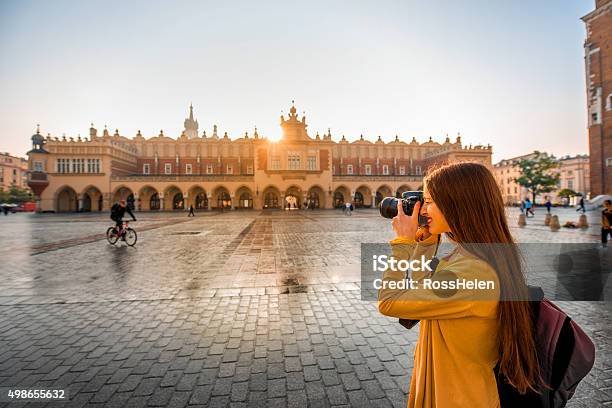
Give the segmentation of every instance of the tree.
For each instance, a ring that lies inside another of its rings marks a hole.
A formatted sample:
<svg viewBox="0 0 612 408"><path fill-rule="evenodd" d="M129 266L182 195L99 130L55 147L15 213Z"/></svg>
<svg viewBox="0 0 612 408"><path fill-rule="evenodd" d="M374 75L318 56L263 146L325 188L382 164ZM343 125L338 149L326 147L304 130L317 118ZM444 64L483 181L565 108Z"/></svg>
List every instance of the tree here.
<svg viewBox="0 0 612 408"><path fill-rule="evenodd" d="M575 196L582 195L581 193L577 193L577 192L573 190L568 188L561 189L557 194L558 197L570 197Z"/></svg>
<svg viewBox="0 0 612 408"><path fill-rule="evenodd" d="M518 162L521 176L514 179L518 184L528 189L532 194L534 204L538 194L554 191L557 187L560 175L554 171L558 166L558 163L554 156L551 156L544 152L540 152L536 150L529 157L522 159Z"/></svg>
<svg viewBox="0 0 612 408"><path fill-rule="evenodd" d="M15 204L21 204L25 202L29 202L33 201L33 196L31 190L19 188L15 186L11 186L8 191L0 190L0 202Z"/></svg>

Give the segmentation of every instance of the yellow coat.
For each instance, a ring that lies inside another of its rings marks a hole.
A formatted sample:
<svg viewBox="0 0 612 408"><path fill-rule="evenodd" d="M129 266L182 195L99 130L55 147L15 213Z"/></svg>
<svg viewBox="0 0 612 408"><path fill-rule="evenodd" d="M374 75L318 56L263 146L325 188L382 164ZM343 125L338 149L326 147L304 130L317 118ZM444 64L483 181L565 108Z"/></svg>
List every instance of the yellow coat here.
<svg viewBox="0 0 612 408"><path fill-rule="evenodd" d="M406 319L420 319L419 337L414 354L414 366L411 379L408 407L428 408L433 407L449 408L454 407L500 407L494 370L499 358L497 335L497 309L499 297L499 281L496 273L487 263L473 256L457 254L449 259L441 259L434 275L437 279L455 278L472 280L476 278L485 281L493 281L495 289L487 291L485 297L478 290L460 289L450 297L444 298L434 291L420 288L416 290L379 289L379 311L385 315ZM420 259L423 254L429 258L433 256L435 244L410 244L400 238L391 241L394 259ZM386 270L383 275L383 282L405 280L405 272ZM413 272L412 279L422 282L430 274Z"/></svg>

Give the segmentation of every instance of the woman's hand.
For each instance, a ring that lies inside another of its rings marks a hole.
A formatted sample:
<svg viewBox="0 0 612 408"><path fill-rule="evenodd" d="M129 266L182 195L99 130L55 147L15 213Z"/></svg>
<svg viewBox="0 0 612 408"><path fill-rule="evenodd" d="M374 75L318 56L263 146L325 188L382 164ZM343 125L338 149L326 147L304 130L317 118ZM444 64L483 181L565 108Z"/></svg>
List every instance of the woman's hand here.
<svg viewBox="0 0 612 408"><path fill-rule="evenodd" d="M419 230L418 217L421 205L421 201L417 201L413 209L412 215L408 216L404 212L401 200L397 200L397 208L398 212L397 216L392 219L392 226L398 238L403 238L408 240L411 242L416 242L417 238L417 231Z"/></svg>

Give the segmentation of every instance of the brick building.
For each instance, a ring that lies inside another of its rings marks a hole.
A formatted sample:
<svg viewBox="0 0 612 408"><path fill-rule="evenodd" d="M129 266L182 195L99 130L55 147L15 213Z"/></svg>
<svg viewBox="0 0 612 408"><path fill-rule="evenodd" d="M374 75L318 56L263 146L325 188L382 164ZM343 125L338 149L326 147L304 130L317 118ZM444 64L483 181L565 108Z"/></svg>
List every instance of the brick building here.
<svg viewBox="0 0 612 408"><path fill-rule="evenodd" d="M185 130L177 139L170 138L161 131L156 137L146 138L139 132L132 138L122 137L117 129L112 136L105 128L100 136L92 124L88 139L44 136L38 131L32 138L33 149L29 152L30 184L37 197L39 210L60 212L71 211L107 211L114 201L124 199L138 210L181 210L193 205L196 209L249 208L256 209L302 207L305 203L316 208L335 208L350 200L358 207L374 207L383 197L422 187L423 173L430 164L445 161L472 160L491 166L491 146L462 146L460 136L452 143L448 137L442 144L429 139L426 143L419 143L413 138L408 144L396 136L394 141L385 144L380 137L373 142L362 137L349 143L344 136L338 141L333 141L331 132L312 137L308 134L305 115L299 118L293 105L288 117L280 116L282 138L273 141L254 132L232 140L226 132L222 136L215 124L211 134L198 134L199 123L193 118L193 107L184 123Z"/></svg>
<svg viewBox="0 0 612 408"><path fill-rule="evenodd" d="M595 10L581 18L586 25L587 37L584 45L585 49L585 64L587 93L591 188L593 196L604 194L612 194L612 0L595 0Z"/></svg>

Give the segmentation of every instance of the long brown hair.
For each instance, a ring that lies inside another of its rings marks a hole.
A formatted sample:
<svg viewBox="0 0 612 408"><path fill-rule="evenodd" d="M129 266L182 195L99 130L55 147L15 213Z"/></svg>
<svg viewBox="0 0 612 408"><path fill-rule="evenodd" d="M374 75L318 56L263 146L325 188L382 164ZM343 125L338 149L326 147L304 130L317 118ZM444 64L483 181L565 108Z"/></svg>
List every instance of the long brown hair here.
<svg viewBox="0 0 612 408"><path fill-rule="evenodd" d="M475 256L488 262L497 273L500 283L500 301L497 312L499 332L498 337L500 354L499 369L509 383L522 393L532 390L537 391L541 383L530 307L527 301L527 287L520 255L508 226L501 192L490 170L482 164L469 162L462 162L443 165L428 172L424 182L432 199L443 214L452 232L448 234L450 238Z"/></svg>

